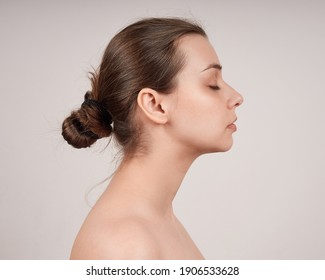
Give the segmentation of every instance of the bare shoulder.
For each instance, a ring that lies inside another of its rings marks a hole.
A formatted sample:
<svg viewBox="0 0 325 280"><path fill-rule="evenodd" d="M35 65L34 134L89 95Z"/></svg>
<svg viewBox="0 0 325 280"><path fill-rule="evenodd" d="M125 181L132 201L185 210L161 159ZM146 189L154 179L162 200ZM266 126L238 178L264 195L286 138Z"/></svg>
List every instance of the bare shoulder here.
<svg viewBox="0 0 325 280"><path fill-rule="evenodd" d="M71 254L71 259L152 259L160 259L160 254L159 245L148 221L145 220L138 217L128 217L115 221L111 221L102 225L91 228L85 226L78 235Z"/></svg>

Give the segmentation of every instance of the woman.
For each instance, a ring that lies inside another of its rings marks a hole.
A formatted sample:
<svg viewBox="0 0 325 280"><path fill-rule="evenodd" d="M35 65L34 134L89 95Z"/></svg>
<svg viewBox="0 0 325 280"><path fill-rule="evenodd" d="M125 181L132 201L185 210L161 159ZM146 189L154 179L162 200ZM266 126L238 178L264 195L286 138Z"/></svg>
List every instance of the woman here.
<svg viewBox="0 0 325 280"><path fill-rule="evenodd" d="M236 131L236 117L235 110L243 101L242 96L229 86L222 78L220 62L203 29L199 26L186 20L171 18L149 18L137 22L125 28L114 37L106 48L99 70L92 75L92 90L86 93L85 100L78 111L74 111L63 123L63 136L67 142L77 148L90 147L98 138L114 136L123 151L123 158L107 188L88 215L75 241L71 255L71 259L203 259L202 255L182 225L173 213L172 202L188 169L196 158L205 153L229 151L233 142L232 133Z"/></svg>

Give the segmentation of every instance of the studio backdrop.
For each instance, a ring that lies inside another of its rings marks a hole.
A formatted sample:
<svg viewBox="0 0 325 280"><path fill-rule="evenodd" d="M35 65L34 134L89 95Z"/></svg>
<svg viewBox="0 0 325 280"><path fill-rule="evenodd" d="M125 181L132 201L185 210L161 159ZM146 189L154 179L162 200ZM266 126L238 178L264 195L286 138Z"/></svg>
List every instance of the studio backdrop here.
<svg viewBox="0 0 325 280"><path fill-rule="evenodd" d="M102 140L91 149L75 150L61 138L61 124L72 108L79 108L86 91L90 89L88 72L97 67L106 45L117 31L134 21L144 17L161 16L175 16L195 19L203 25L222 63L224 80L244 96L245 102L237 111L238 129L234 136L234 147L226 153L204 155L197 159L190 169L174 202L174 210L207 259L325 259L325 171L325 109L324 67L325 63L325 2L320 0L280 1L218 1L185 1L180 0L150 1L39 1L0 1L0 52L1 108L0 112L1 132L0 221L0 259L68 259L73 241L83 221L98 197L108 184L109 177L118 163L115 147Z"/></svg>

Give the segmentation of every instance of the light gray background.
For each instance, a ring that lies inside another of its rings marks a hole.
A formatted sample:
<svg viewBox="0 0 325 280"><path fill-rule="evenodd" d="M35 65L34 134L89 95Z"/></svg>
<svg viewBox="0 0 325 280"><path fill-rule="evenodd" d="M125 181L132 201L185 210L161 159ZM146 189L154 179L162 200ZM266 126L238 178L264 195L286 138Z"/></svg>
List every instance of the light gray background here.
<svg viewBox="0 0 325 280"><path fill-rule="evenodd" d="M175 200L175 210L207 259L325 259L325 190L324 162L325 158L325 84L325 32L324 1L183 1L179 0L149 1L120 1L0 1L0 12L1 146L0 211L0 259L68 259L73 240L90 207L108 183L94 186L111 174L115 166L113 159L114 150L110 147L103 151L106 141L101 141L93 149L75 150L61 139L60 128L63 118L74 108L80 107L84 93L90 88L86 72L97 65L107 43L118 30L139 18L149 16L180 16L198 18L205 27L224 67L224 78L245 97L244 105L238 109L238 130L234 136L235 144L229 153L204 155L193 164Z"/></svg>

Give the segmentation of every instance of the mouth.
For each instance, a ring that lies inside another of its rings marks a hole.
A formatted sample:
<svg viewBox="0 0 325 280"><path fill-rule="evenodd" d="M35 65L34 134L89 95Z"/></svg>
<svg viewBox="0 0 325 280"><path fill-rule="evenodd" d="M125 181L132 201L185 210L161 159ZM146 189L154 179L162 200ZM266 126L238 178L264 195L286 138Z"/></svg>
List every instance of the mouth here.
<svg viewBox="0 0 325 280"><path fill-rule="evenodd" d="M229 127L229 125L233 125L237 120L237 117L236 117L233 122L228 125Z"/></svg>
<svg viewBox="0 0 325 280"><path fill-rule="evenodd" d="M234 124L237 120L237 117L236 117L233 122L228 125L227 128L231 129L235 131L237 130L237 126Z"/></svg>

